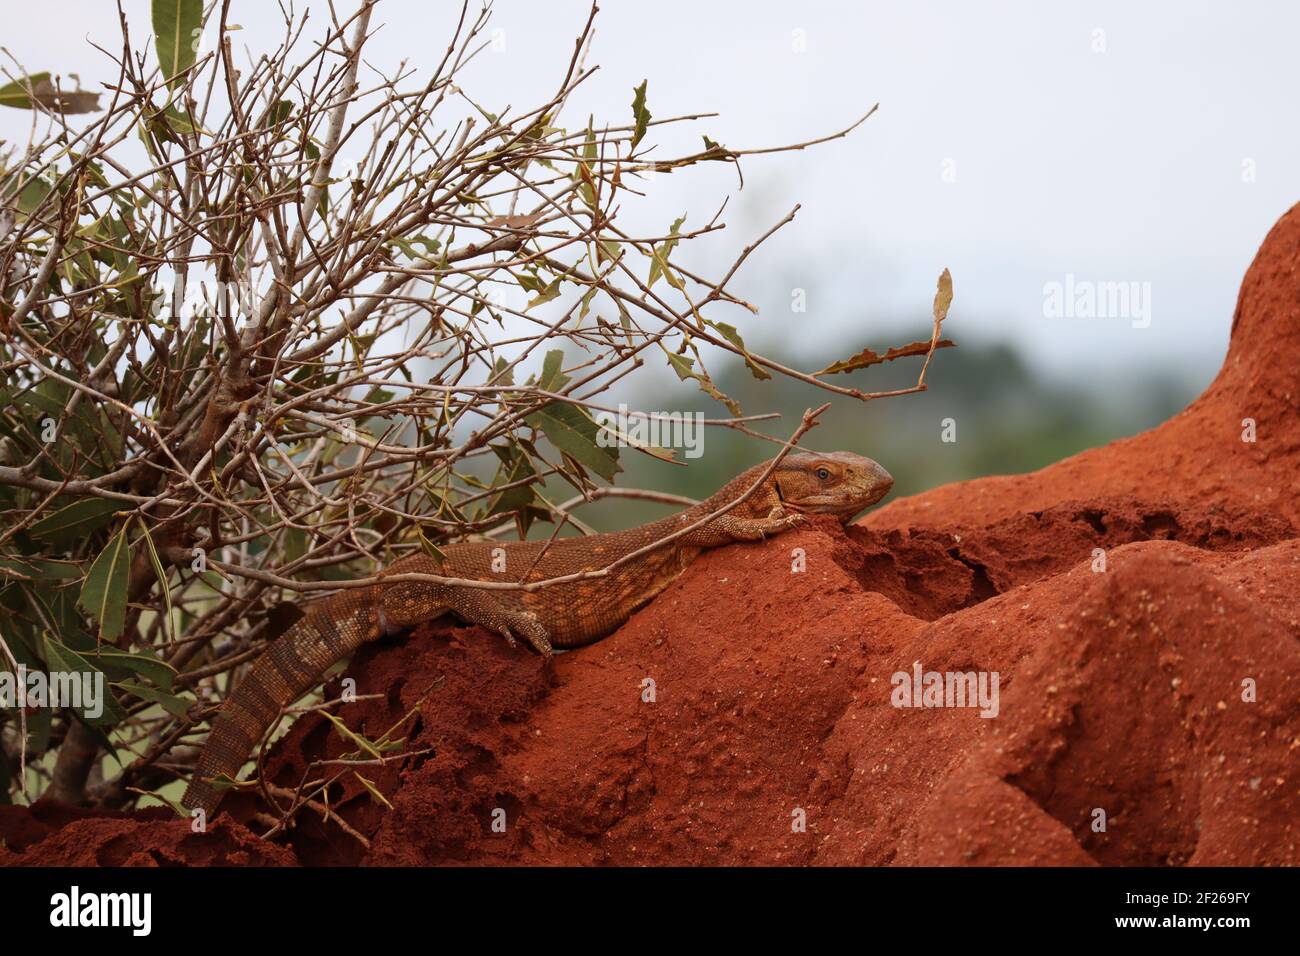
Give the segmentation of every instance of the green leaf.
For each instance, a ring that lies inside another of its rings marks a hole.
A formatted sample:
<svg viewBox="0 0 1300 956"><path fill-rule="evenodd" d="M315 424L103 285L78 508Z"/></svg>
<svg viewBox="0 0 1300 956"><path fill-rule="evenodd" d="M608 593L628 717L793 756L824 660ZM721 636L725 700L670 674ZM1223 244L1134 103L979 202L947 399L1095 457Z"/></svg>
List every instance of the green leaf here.
<svg viewBox="0 0 1300 956"><path fill-rule="evenodd" d="M171 799L156 791L151 791L146 793L142 793L143 796L158 800L171 809L177 816L186 820L191 820L191 811L182 805L179 801Z"/></svg>
<svg viewBox="0 0 1300 956"><path fill-rule="evenodd" d="M514 276L518 284L526 291L537 293L542 292L546 287L546 283L533 273L525 272L525 273Z"/></svg>
<svg viewBox="0 0 1300 956"><path fill-rule="evenodd" d="M17 79L0 87L0 105L23 109L31 109L33 105L28 89L35 89L38 84L50 82L50 72L42 72Z"/></svg>
<svg viewBox="0 0 1300 956"><path fill-rule="evenodd" d="M290 100L279 100L267 109L258 123L259 127L265 128L282 123L290 117L296 108L296 103Z"/></svg>
<svg viewBox="0 0 1300 956"><path fill-rule="evenodd" d="M702 365L696 370L694 360L687 356L668 351L661 342L660 346L669 360L670 365L681 380L694 379L698 384L701 390L724 405L736 416L743 415L739 403L720 391Z"/></svg>
<svg viewBox="0 0 1300 956"><path fill-rule="evenodd" d="M119 681L116 686L135 697L158 704L174 716L184 718L196 700L170 694L132 681Z"/></svg>
<svg viewBox="0 0 1300 956"><path fill-rule="evenodd" d="M188 113L182 111L170 103L164 110L158 111L147 115L147 123L149 128L159 140L180 144L184 142L175 134L180 133L192 134L196 132L198 128Z"/></svg>
<svg viewBox="0 0 1300 956"><path fill-rule="evenodd" d="M152 18L157 54L163 75L171 89L175 90L183 85L182 74L195 63L198 33L202 25L203 0L152 0Z"/></svg>
<svg viewBox="0 0 1300 956"><path fill-rule="evenodd" d="M172 688L177 672L172 666L144 652L127 652L103 647L96 653L87 657L89 661L100 666L111 676L123 673L133 673L145 678L167 692Z"/></svg>
<svg viewBox="0 0 1300 956"><path fill-rule="evenodd" d="M327 711L320 711L324 717L330 721L344 741L352 743L360 750L377 758L383 756L376 745L363 736L356 733L346 726L342 720Z"/></svg>
<svg viewBox="0 0 1300 956"><path fill-rule="evenodd" d="M674 238L665 241L654 247L647 285L651 288L662 274L674 288L682 289L683 285L680 279L668 269L668 262L669 256L677 244L678 240ZM677 236L686 216L684 215L673 222L670 228L670 236Z"/></svg>
<svg viewBox="0 0 1300 956"><path fill-rule="evenodd" d="M98 109L99 94L81 90L65 90L54 85L49 72L40 72L0 86L0 105L24 109L37 109L68 114L87 113Z"/></svg>
<svg viewBox="0 0 1300 956"><path fill-rule="evenodd" d="M439 256L440 244L438 240L420 236L416 236L408 239L395 237L391 240L394 245L407 255L412 262L422 265L440 266Z"/></svg>
<svg viewBox="0 0 1300 956"><path fill-rule="evenodd" d="M620 254L621 247L618 242L610 240L601 240L597 245L596 255L598 264L617 260ZM596 287L593 287L592 292L596 291Z"/></svg>
<svg viewBox="0 0 1300 956"><path fill-rule="evenodd" d="M162 592L165 606L164 631L170 640L175 640L177 635L173 634L173 608L170 593L169 578L161 562L143 517L137 516L147 547L149 556Z"/></svg>
<svg viewBox="0 0 1300 956"><path fill-rule="evenodd" d="M422 548L427 555L437 561L441 567L446 558L445 552L434 543L431 539L427 537L422 527L417 526L416 530L418 539Z"/></svg>
<svg viewBox="0 0 1300 956"><path fill-rule="evenodd" d="M50 540L58 545L72 537L83 538L109 522L112 516L124 504L108 499L92 497L78 500L39 520L28 530L32 537Z"/></svg>
<svg viewBox="0 0 1300 956"><path fill-rule="evenodd" d="M49 670L71 674L89 674L103 684L102 712L97 716L91 716L83 699L82 706L71 708L89 727L100 729L114 727L128 716L109 688L104 673L85 658L46 635L44 641L46 665Z"/></svg>
<svg viewBox="0 0 1300 956"><path fill-rule="evenodd" d="M493 445L492 449L502 461L492 485L504 489L489 499L484 516L515 511L520 515L522 527L525 533L531 521L529 506L535 504L535 490L533 484L521 484L506 489L502 486L522 482L537 474L527 454L515 446Z"/></svg>
<svg viewBox="0 0 1300 956"><path fill-rule="evenodd" d="M74 563L36 558L0 560L0 578L7 576L36 580L63 580L80 579L81 575L80 568Z"/></svg>
<svg viewBox="0 0 1300 956"><path fill-rule="evenodd" d="M368 790L375 799L389 809L393 808L391 803L384 796L372 782L358 772L354 771L354 775L359 782Z"/></svg>
<svg viewBox="0 0 1300 956"><path fill-rule="evenodd" d="M543 369L537 386L546 391L557 392L565 386L570 379L562 371L564 352L560 349L553 349L548 351L544 357Z"/></svg>
<svg viewBox="0 0 1300 956"><path fill-rule="evenodd" d="M62 645L79 652L90 652L96 648L96 640L84 630L82 615L71 605L69 589L35 586L25 589L28 604L32 612L31 619L40 623L42 629L58 636Z"/></svg>
<svg viewBox="0 0 1300 956"><path fill-rule="evenodd" d="M622 445L626 445L662 461L685 466L686 462L677 461L673 450L659 446L651 445L618 428L615 423L611 422L601 426L602 430L614 436L617 442Z"/></svg>
<svg viewBox="0 0 1300 956"><path fill-rule="evenodd" d="M506 386L514 385L513 370L510 364L505 357L498 357L494 364L494 371L491 383Z"/></svg>
<svg viewBox="0 0 1300 956"><path fill-rule="evenodd" d="M257 780L239 781L224 773L220 773L211 778L211 784L214 790L219 793L223 793L227 790L236 789L250 789L257 785Z"/></svg>
<svg viewBox="0 0 1300 956"><path fill-rule="evenodd" d="M727 323L709 320L704 320L706 324L715 329L734 346L739 349L751 373L756 379L763 380L772 379L771 375L754 361L737 329L733 326Z"/></svg>
<svg viewBox="0 0 1300 956"><path fill-rule="evenodd" d="M599 427L585 410L568 403L555 402L528 416L525 421L540 429L553 446L607 480L613 480L615 474L620 471L617 448L599 446L596 439Z"/></svg>
<svg viewBox="0 0 1300 956"><path fill-rule="evenodd" d="M121 635L124 624L127 601L128 575L130 560L130 551L125 526L113 538L96 559L84 581L78 603L88 611L99 624L101 639L111 642Z"/></svg>
<svg viewBox="0 0 1300 956"><path fill-rule="evenodd" d="M558 277L542 289L540 293L530 300L525 307L525 311L531 309L536 306L553 300L559 297L561 293L560 289L562 278Z"/></svg>
<svg viewBox="0 0 1300 956"><path fill-rule="evenodd" d="M595 182L587 162L579 162L575 170L579 179L579 193L588 208L595 210L598 204Z"/></svg>
<svg viewBox="0 0 1300 956"><path fill-rule="evenodd" d="M618 449L614 447L601 447L595 439L600 429L584 408L567 403L555 402L526 417L528 424L540 429L553 446L610 481L621 469L618 462ZM562 372L564 354L562 350L554 349L546 352L538 387L548 392L559 393L571 379Z"/></svg>
<svg viewBox="0 0 1300 956"><path fill-rule="evenodd" d="M96 637L87 631L83 615L77 607L77 592L71 588L59 588L49 603L49 615L54 622L57 633L62 644L80 652L93 652L97 647ZM33 597L37 597L37 591L33 589Z"/></svg>
<svg viewBox="0 0 1300 956"><path fill-rule="evenodd" d="M36 417L36 425L47 415L60 423L60 438L52 450L57 454L70 454L75 451L89 461L82 471L83 476L88 477L103 473L99 460L116 461L121 448L121 436L101 407L91 402L81 403L70 416L66 411L71 388L47 378L35 387L22 393L16 400L38 410L41 414ZM125 278L125 272L134 270L133 264L129 270L119 270L119 279ZM101 239L111 241L113 236L105 234ZM86 274L95 275L95 269L89 268Z"/></svg>
<svg viewBox="0 0 1300 956"><path fill-rule="evenodd" d="M7 613L0 613L0 635L8 645L18 664L25 666L29 671L42 669L44 664L36 652L36 643L33 639L31 626L26 625L15 616ZM0 671L12 671L6 655L0 653Z"/></svg>
<svg viewBox="0 0 1300 956"><path fill-rule="evenodd" d="M630 149L634 150L646 133L651 115L646 106L646 98L647 80L643 80L642 84L634 89L634 96L632 107L635 123L635 127Z"/></svg>
<svg viewBox="0 0 1300 956"><path fill-rule="evenodd" d="M0 198L7 199L17 194L17 209L20 214L27 217L33 216L46 202L54 191L50 183L42 177L24 177L21 170L15 170L0 177Z"/></svg>

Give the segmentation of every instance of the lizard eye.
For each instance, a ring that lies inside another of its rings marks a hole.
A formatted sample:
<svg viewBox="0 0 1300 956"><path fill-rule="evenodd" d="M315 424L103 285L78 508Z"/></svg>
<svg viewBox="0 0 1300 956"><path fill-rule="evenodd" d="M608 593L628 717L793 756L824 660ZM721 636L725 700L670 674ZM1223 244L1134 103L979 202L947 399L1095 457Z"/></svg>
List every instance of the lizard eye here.
<svg viewBox="0 0 1300 956"><path fill-rule="evenodd" d="M825 467L817 469L816 475L819 479L824 481L830 479L830 472Z"/></svg>

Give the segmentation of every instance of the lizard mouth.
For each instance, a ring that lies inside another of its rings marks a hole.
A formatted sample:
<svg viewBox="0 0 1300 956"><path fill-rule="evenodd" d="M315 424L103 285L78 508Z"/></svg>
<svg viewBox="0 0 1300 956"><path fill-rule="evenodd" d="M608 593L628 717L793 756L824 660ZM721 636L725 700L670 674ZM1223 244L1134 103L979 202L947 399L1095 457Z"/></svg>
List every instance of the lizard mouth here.
<svg viewBox="0 0 1300 956"><path fill-rule="evenodd" d="M781 496L782 503L787 509L808 514L833 514L848 518L881 500L888 493L893 481L878 483L847 500L843 497L828 495L811 496L796 500Z"/></svg>

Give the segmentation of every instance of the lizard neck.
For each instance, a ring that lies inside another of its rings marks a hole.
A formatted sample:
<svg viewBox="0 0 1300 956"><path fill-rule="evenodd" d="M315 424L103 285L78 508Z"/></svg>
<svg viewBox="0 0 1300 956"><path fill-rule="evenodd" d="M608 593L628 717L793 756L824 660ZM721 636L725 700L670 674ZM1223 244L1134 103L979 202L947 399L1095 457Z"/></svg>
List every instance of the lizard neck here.
<svg viewBox="0 0 1300 956"><path fill-rule="evenodd" d="M768 464L764 463L749 468L734 478L714 494L681 513L677 518L689 518L689 522L693 522L717 511L744 495L762 475ZM765 496L762 488L758 488L744 501L730 512L736 515L755 515L766 512L768 508L764 502Z"/></svg>

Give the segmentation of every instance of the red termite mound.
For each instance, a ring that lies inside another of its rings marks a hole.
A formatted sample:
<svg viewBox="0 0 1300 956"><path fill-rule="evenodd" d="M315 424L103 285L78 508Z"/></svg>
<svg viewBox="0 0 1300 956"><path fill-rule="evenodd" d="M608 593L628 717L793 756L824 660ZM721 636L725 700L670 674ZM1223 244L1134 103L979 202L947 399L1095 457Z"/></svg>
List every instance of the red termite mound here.
<svg viewBox="0 0 1300 956"><path fill-rule="evenodd" d="M602 643L559 657L548 674L534 657L477 629L436 625L361 652L350 667L363 699L345 709L347 724L374 739L399 724L409 756L365 773L388 807L353 777L335 786L331 803L346 826L304 812L293 830L269 843L251 835L256 798L233 794L207 836L153 813L98 815L50 807L0 812L0 863L117 863L908 864L1298 864L1300 818L1300 415L1300 212L1293 208L1273 229L1244 279L1223 371L1196 403L1160 428L1068 459L1034 474L967 481L892 503L847 530L827 522L765 542L707 552L674 586ZM895 707L894 674L926 671L999 675L996 717L971 707ZM266 764L274 782L294 787L311 759L339 754L346 746L322 717L300 719Z"/></svg>

